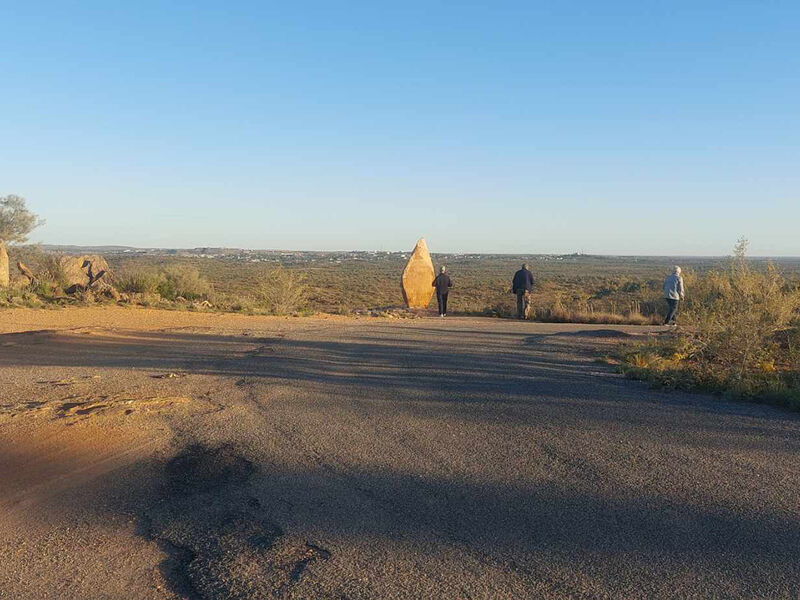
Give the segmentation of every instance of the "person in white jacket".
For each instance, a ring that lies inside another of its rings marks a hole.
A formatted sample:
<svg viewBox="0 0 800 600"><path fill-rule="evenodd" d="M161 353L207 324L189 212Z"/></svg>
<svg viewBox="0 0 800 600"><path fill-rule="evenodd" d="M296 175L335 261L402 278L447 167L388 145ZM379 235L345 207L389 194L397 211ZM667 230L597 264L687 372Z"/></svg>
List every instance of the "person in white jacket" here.
<svg viewBox="0 0 800 600"><path fill-rule="evenodd" d="M672 273L666 277L663 286L664 294L668 304L668 312L664 323L665 325L674 324L678 308L679 302L685 298L685 285L681 273L681 267L675 266Z"/></svg>

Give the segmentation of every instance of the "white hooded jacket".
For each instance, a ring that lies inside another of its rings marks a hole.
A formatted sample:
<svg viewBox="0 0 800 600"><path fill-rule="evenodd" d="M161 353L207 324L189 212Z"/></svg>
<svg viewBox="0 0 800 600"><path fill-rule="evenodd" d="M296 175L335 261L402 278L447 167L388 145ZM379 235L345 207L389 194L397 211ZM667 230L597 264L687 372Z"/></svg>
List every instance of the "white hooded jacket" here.
<svg viewBox="0 0 800 600"><path fill-rule="evenodd" d="M668 299L679 300L683 299L685 292L685 287L683 279L679 272L674 272L665 279L663 286L664 295Z"/></svg>

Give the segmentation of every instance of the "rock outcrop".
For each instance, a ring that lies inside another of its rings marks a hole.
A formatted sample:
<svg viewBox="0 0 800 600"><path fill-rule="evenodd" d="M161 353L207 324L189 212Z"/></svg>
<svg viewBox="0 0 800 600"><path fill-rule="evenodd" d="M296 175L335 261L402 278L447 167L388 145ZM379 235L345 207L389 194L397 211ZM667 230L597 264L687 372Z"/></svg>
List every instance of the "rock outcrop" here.
<svg viewBox="0 0 800 600"><path fill-rule="evenodd" d="M99 255L84 255L82 256L65 256L60 259L61 267L64 278L65 287L80 286L86 288L102 277L99 273L103 272L108 273L109 268L105 259Z"/></svg>
<svg viewBox="0 0 800 600"><path fill-rule="evenodd" d="M96 294L113 300L118 302L122 300L122 295L112 286L102 281L98 281L92 286L91 290Z"/></svg>
<svg viewBox="0 0 800 600"><path fill-rule="evenodd" d="M17 262L17 267L20 273L25 280L27 280L27 285L36 285L38 282L38 280L34 273L23 263L20 261Z"/></svg>
<svg viewBox="0 0 800 600"><path fill-rule="evenodd" d="M435 277L433 264L425 241L422 237L417 243L406 265L402 275L402 290L405 303L408 308L426 308L430 302L433 292L432 283Z"/></svg>
<svg viewBox="0 0 800 600"><path fill-rule="evenodd" d="M7 287L10 281L9 262L8 255L4 243L0 242L0 287Z"/></svg>

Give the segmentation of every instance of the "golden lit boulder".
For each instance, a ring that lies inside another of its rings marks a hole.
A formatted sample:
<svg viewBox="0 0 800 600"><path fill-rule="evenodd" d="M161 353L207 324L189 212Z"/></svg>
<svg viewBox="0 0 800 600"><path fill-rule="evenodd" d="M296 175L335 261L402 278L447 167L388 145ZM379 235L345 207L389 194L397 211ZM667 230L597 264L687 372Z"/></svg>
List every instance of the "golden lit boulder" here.
<svg viewBox="0 0 800 600"><path fill-rule="evenodd" d="M60 258L60 265L62 272L65 285L68 287L76 285L86 287L108 274L109 267L105 259L99 255L83 255L81 256L64 256Z"/></svg>
<svg viewBox="0 0 800 600"><path fill-rule="evenodd" d="M432 283L435 277L433 264L425 241L422 237L417 243L406 265L402 275L402 288L404 300L408 308L426 308L431 300L433 293Z"/></svg>
<svg viewBox="0 0 800 600"><path fill-rule="evenodd" d="M9 260L7 252L4 244L0 240L0 287L5 287L9 285L10 281Z"/></svg>

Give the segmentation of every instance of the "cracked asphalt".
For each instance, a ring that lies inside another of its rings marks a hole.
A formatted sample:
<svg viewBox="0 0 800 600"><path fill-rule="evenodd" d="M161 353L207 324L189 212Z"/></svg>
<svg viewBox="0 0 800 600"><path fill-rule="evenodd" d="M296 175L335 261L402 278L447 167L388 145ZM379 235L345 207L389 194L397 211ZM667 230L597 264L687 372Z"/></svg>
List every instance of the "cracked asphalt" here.
<svg viewBox="0 0 800 600"><path fill-rule="evenodd" d="M0 321L0 598L184 598L195 599L268 598L800 598L800 417L778 409L695 394L661 391L622 378L595 360L622 340L640 338L660 328L543 324L479 318L368 319L326 318L285 319L108 308L55 311L5 310Z"/></svg>

